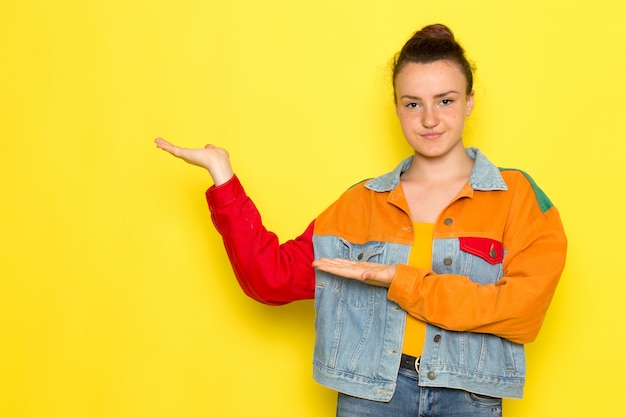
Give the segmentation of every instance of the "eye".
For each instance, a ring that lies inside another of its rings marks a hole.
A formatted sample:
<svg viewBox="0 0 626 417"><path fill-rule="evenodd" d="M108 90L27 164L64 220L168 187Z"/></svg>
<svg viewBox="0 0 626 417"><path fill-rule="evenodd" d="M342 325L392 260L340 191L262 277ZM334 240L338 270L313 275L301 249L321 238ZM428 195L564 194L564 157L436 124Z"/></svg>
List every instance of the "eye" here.
<svg viewBox="0 0 626 417"><path fill-rule="evenodd" d="M405 103L405 107L409 108L410 109L414 109L418 107L418 103L414 102L410 102L406 104Z"/></svg>
<svg viewBox="0 0 626 417"><path fill-rule="evenodd" d="M447 106L453 103L454 101L454 100L449 98L445 98L440 101L440 102L442 105Z"/></svg>

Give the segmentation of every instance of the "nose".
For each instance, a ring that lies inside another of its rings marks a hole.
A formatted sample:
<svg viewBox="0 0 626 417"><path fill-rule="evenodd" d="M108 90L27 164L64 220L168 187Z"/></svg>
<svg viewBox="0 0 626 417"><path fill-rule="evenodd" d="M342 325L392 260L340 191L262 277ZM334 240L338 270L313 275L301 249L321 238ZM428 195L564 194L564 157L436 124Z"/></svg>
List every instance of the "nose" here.
<svg viewBox="0 0 626 417"><path fill-rule="evenodd" d="M429 106L425 106L423 110L422 117L422 125L426 128L432 128L436 126L439 122L437 111L433 108Z"/></svg>

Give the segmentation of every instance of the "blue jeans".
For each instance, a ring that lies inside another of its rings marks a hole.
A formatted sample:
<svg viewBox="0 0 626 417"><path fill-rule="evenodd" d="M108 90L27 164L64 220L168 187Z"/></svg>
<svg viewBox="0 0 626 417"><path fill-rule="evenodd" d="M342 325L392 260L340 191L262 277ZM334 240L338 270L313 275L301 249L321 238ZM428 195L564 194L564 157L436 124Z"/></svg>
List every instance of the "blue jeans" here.
<svg viewBox="0 0 626 417"><path fill-rule="evenodd" d="M345 395L340 393L337 404L337 417L474 417L502 417L502 399L476 395L462 390L442 388L419 387L418 382L418 376L417 372L401 368L398 375L397 386L391 401L387 403L366 400Z"/></svg>

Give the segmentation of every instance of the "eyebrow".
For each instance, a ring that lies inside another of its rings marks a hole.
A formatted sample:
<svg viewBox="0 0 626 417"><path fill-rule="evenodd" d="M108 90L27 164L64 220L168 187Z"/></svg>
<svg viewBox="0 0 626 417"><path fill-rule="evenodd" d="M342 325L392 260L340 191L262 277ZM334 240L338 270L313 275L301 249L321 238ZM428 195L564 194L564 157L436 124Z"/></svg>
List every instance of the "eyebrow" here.
<svg viewBox="0 0 626 417"><path fill-rule="evenodd" d="M436 99L444 97L451 94L460 94L458 91L454 90L449 90L449 91L437 94L432 98ZM419 96L405 95L404 95L400 97L402 99L422 100Z"/></svg>

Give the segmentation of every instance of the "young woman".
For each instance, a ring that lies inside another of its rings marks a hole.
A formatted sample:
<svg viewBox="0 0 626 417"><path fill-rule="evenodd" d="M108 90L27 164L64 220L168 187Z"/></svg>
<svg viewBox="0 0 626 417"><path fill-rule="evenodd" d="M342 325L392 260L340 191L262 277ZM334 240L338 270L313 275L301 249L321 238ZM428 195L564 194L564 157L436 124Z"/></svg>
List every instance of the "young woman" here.
<svg viewBox="0 0 626 417"><path fill-rule="evenodd" d="M497 169L477 148L465 148L462 141L465 120L474 107L472 68L450 30L444 25L429 25L414 34L395 58L393 73L395 107L404 136L415 152L392 172L353 186L310 224L301 236L283 244L261 224L260 215L233 172L227 151L209 144L203 149L184 149L157 138L157 146L188 162L207 169L215 183L206 194L214 223L222 236L239 284L248 295L267 304L281 304L300 299L316 298L316 338L314 350L314 377L320 383L338 391L337 416L501 416L501 397L521 398L525 379L524 344L536 338L565 264L566 240L557 209L527 174L521 171Z"/></svg>

